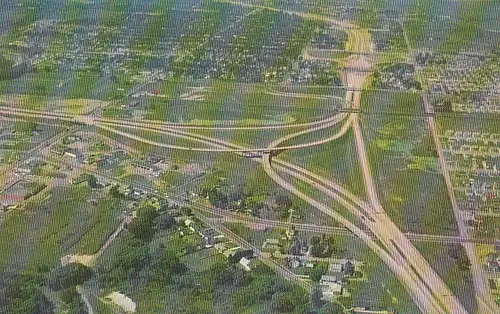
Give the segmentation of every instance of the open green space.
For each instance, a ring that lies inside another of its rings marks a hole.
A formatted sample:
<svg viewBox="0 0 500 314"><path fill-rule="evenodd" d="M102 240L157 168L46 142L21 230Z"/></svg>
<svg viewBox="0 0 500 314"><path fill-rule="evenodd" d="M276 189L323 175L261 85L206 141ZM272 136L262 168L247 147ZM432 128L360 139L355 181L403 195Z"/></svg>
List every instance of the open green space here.
<svg viewBox="0 0 500 314"><path fill-rule="evenodd" d="M275 92L267 86L260 84L238 84L221 81L214 81L202 91L193 93L198 98L195 98L188 93L195 88L196 84L179 81L176 84L172 83L160 91L164 97L150 97L146 100L151 119L211 126L211 125L224 123L230 125L260 125L307 122L327 113L331 107L339 106L341 101L333 99L318 99L313 97L288 97Z"/></svg>
<svg viewBox="0 0 500 314"><path fill-rule="evenodd" d="M363 199L365 191L361 169L356 158L357 154L354 139L354 134L349 132L337 140L326 143L320 146L308 148L286 151L279 155L279 158L294 163L334 182L339 183ZM316 141L333 135L338 128L333 128L332 131L316 133L306 136L302 136L285 144L289 145L303 143L310 141Z"/></svg>
<svg viewBox="0 0 500 314"><path fill-rule="evenodd" d="M157 234L148 232L149 238L141 231L144 226L153 227L166 213L159 214L140 208L137 220L133 222L129 232L120 237L104 255L101 264L97 266L97 271L102 274L101 283L104 288L103 294L118 290L130 297L136 302L138 311L142 313L174 312L187 313L202 313L219 312L246 313L258 308L268 312L302 312L309 306L308 297L302 289L284 281L267 267L257 262L256 268L249 272L245 272L236 265L230 264L226 258L214 249L200 249L201 239L197 233L186 233L182 235L176 231L173 224ZM129 278L125 282L120 278Z"/></svg>
<svg viewBox="0 0 500 314"><path fill-rule="evenodd" d="M455 234L457 228L444 180L437 167L437 155L433 142L429 135L427 123L423 117L418 117L421 111L420 96L412 94L404 94L394 97L390 93L384 101L384 93L373 94L369 93L365 95L364 106L371 106L366 109L367 113L362 115L361 120L371 169L383 207L391 218L404 232L419 232L435 234Z"/></svg>
<svg viewBox="0 0 500 314"><path fill-rule="evenodd" d="M427 242L414 243L415 246L447 285L450 289L459 299L468 311L474 313L477 305L474 296L474 288L468 259L464 249L460 244L447 244Z"/></svg>
<svg viewBox="0 0 500 314"><path fill-rule="evenodd" d="M115 230L120 222L120 215L123 209L121 201L110 197L103 200L100 200L98 204L86 209L88 213L84 224L88 227L79 240L75 250L77 254L92 254L96 253Z"/></svg>

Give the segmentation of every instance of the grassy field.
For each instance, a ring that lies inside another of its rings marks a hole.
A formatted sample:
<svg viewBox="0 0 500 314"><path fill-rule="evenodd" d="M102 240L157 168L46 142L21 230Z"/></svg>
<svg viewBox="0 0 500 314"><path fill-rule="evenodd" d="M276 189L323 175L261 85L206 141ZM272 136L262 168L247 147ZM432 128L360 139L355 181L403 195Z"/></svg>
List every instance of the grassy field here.
<svg viewBox="0 0 500 314"><path fill-rule="evenodd" d="M85 209L88 213L85 223L87 227L86 231L85 231L77 244L75 249L77 254L93 254L97 252L108 238L114 231L120 222L120 214L122 207L121 201L113 198L107 198L103 200L100 200L98 205Z"/></svg>
<svg viewBox="0 0 500 314"><path fill-rule="evenodd" d="M0 269L12 268L17 269L22 268L35 269L42 266L51 268L57 265L61 257L71 251L81 254L92 254L96 252L117 226L120 220L118 215L121 210L120 202L113 199L106 199L95 206L86 202L91 192L85 185L57 189L43 195L49 195L44 200L32 200L23 211L10 213L0 228L0 232L3 249L0 254Z"/></svg>
<svg viewBox="0 0 500 314"><path fill-rule="evenodd" d="M365 195L365 190L361 170L356 158L357 154L354 141L354 136L352 132L349 132L339 139L317 147L286 151L280 155L280 158L297 164L317 174L330 179L334 182L339 182L357 195L363 198ZM308 141L314 141L331 136L334 132L317 133L310 136L302 137L295 141L288 142L292 144L302 143Z"/></svg>
<svg viewBox="0 0 500 314"><path fill-rule="evenodd" d="M470 271L461 269L458 264L456 259L452 257L454 250L462 252L458 254L465 255L465 251L460 245L452 244L445 244L437 243L423 242L421 243L414 243L415 246L421 253L431 266L444 281L450 289L459 299L469 312L473 313L477 307L474 296L474 288Z"/></svg>
<svg viewBox="0 0 500 314"><path fill-rule="evenodd" d="M419 117L421 110L420 96L416 94L400 94L368 93L364 98L363 105L366 109L367 114L362 116L362 124L371 168L382 204L389 215L398 226L404 231L444 234L454 234L456 230L456 225L443 178L437 169L437 156L431 139L427 130L427 125L423 117Z"/></svg>
<svg viewBox="0 0 500 314"><path fill-rule="evenodd" d="M348 308L352 306L368 307L372 309L384 309L391 308L398 312L405 313L416 313L419 311L401 284L386 265L366 246L362 245L358 248L357 253L363 264L361 268L363 275L367 280L350 280L345 287L350 296L342 297L338 300Z"/></svg>
<svg viewBox="0 0 500 314"><path fill-rule="evenodd" d="M331 107L338 105L338 101L333 100L308 98L296 98L281 96L263 84L240 84L217 80L211 81L207 86L203 86L204 90L196 93L198 99L191 99L195 96L185 96L191 89L199 87L197 82L184 82L173 78L169 84L159 88L164 98L147 98L150 119L206 125L211 125L223 122L235 125L262 125L276 123L304 122L312 120L319 116L326 114Z"/></svg>
<svg viewBox="0 0 500 314"><path fill-rule="evenodd" d="M72 188L65 199L57 199L57 194L53 194L52 198L48 200L50 202L41 206L53 206L53 210L51 214L51 218L49 222L41 228L39 236L34 248L34 251L29 264L34 267L41 265L45 265L52 266L57 263L66 250L74 244L69 242L74 234L74 229L75 224L80 222L75 221L77 214L85 203L89 190L85 187Z"/></svg>
<svg viewBox="0 0 500 314"><path fill-rule="evenodd" d="M21 212L10 214L0 227L0 245L3 249L0 252L0 270L5 270L9 263L9 258L10 256L16 248L16 244L19 240L25 233L29 226L28 222L29 220L26 214Z"/></svg>

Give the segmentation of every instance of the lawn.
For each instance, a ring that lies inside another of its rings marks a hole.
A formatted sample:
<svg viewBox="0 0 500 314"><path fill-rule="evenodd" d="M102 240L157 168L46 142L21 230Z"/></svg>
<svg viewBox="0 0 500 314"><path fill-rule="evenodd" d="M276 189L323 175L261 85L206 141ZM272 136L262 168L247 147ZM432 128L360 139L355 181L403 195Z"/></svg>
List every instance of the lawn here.
<svg viewBox="0 0 500 314"><path fill-rule="evenodd" d="M373 309L386 309L391 308L399 313L415 313L419 312L416 306L406 291L390 269L367 247L362 245L357 253L364 263L361 268L363 275L368 280L351 280L345 287L350 296L341 298L338 300L348 308L353 306L366 307Z"/></svg>
<svg viewBox="0 0 500 314"><path fill-rule="evenodd" d="M72 237L75 235L74 225L81 222L74 221L77 216L77 212L81 211L89 194L88 187L72 187L69 192L64 198L56 192L53 192L52 197L40 205L43 206L52 207L51 218L40 230L40 235L37 240L30 262L31 266L35 267L39 265L45 265L54 266L64 254L67 249L74 245Z"/></svg>
<svg viewBox="0 0 500 314"><path fill-rule="evenodd" d="M338 101L330 99L324 99L287 97L276 93L267 86L259 83L253 84L236 83L219 80L208 81L203 91L198 93L201 98L197 100L182 96L190 92L195 87L200 87L197 82L182 81L178 79L172 79L160 89L162 94L166 95L166 98L147 98L149 118L157 120L167 120L173 122L180 122L201 125L211 125L224 123L234 125L264 125L282 123L295 123L311 121L328 113L332 107L338 105Z"/></svg>
<svg viewBox="0 0 500 314"><path fill-rule="evenodd" d="M354 135L350 130L342 137L334 141L321 145L322 146L295 150L288 150L279 155L279 158L301 166L313 172L334 182L339 183L361 198L365 197L365 191L363 178L361 173L361 169L356 158L357 154L354 139ZM334 131L329 132L322 132L319 134L315 133L306 137L300 137L296 140L289 142L292 144L303 143L309 141L315 141L333 135Z"/></svg>
<svg viewBox="0 0 500 314"><path fill-rule="evenodd" d="M435 234L455 234L457 230L456 224L443 177L438 170L436 151L428 132L428 127L424 118L420 116L421 108L420 94L397 93L370 92L366 94L363 106L367 107L367 113L362 115L361 119L365 142L372 172L383 207L390 217L403 232L421 232Z"/></svg>
<svg viewBox="0 0 500 314"><path fill-rule="evenodd" d="M86 230L82 235L75 249L77 254L93 254L97 252L108 238L115 230L120 222L120 213L123 207L120 200L112 198L107 198L103 200L100 200L98 205L87 208L88 214L84 224L86 225Z"/></svg>

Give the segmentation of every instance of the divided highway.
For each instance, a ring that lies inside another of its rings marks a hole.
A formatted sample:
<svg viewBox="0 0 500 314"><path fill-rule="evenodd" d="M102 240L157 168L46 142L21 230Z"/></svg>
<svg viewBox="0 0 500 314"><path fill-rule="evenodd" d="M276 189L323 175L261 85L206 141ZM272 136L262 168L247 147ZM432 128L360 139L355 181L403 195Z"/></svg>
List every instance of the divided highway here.
<svg viewBox="0 0 500 314"><path fill-rule="evenodd" d="M377 191L371 172L358 113L337 112L333 116L307 123L258 126L199 126L152 121L140 121L99 118L92 115L72 115L17 108L0 107L0 113L7 118L12 116L74 122L93 126L147 144L170 149L204 152L228 152L243 155L248 152L261 153L262 159L252 159L261 163L268 176L279 185L315 208L333 218L358 237L393 271L423 313L467 313L467 311L408 238L430 240L432 235L404 235L386 214L378 198ZM368 202L361 199L345 188L306 169L277 158L275 153L283 150L304 148L322 145L340 138L352 129L354 134L358 161L360 165L368 198ZM361 90L371 70L371 60L363 52L370 53L371 43L368 32L349 23L307 13L291 12L308 19L322 19L336 27L344 29L349 35L349 50L363 53L354 55L347 59L345 78L348 86L343 109L360 110ZM266 147L247 148L223 140L189 132L189 130L250 130L293 129L302 129L275 140ZM452 204L459 223L460 236L446 238L450 241L462 242L471 261L476 292L480 297L481 313L495 313L474 251L474 247L461 223L455 200L452 196ZM286 174L316 189L341 204L364 227L360 227L337 212L330 207L301 191L288 181L282 178L278 172ZM196 142L204 147L192 147L167 144L147 139L138 135L123 131L117 128L152 132ZM294 145L284 145L284 143L299 136L331 128L336 133L325 138ZM201 217L209 224L213 225L223 233L227 234L237 242L253 248L251 244L234 234L220 223ZM296 280L296 276L290 270L278 265L260 253L259 257L287 278ZM301 228L308 231L329 232L347 232L343 229L321 226L295 224L296 228ZM450 182L443 153L436 139L440 164L449 190ZM255 219L247 222L269 226L279 226L280 222L272 222ZM433 137L437 138L433 117L429 116L428 120ZM229 214L224 214L223 219L242 219ZM299 280L306 290L311 286ZM224 0L235 4L248 5L240 2ZM302 97L291 92L290 97ZM427 99L423 98L427 109ZM214 209L216 214L222 214ZM438 240L445 240L441 236Z"/></svg>

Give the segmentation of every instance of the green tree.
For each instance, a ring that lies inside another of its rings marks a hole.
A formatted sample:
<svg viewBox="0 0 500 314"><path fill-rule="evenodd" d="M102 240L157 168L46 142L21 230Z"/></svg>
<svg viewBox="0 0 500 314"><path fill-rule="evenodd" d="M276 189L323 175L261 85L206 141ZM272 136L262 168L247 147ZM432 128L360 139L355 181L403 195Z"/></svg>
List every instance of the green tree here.
<svg viewBox="0 0 500 314"><path fill-rule="evenodd" d="M133 234L137 238L142 240L148 242L153 238L154 232L153 225L154 227L154 221L158 215L158 213L153 207L149 206L145 206L138 209L137 213L137 217L132 221L128 228L129 232Z"/></svg>
<svg viewBox="0 0 500 314"><path fill-rule="evenodd" d="M341 304L334 302L336 303L327 303L320 309L319 313L322 314L341 314L345 313L344 310L343 306Z"/></svg>
<svg viewBox="0 0 500 314"><path fill-rule="evenodd" d="M163 284L169 284L171 281L173 276L185 273L187 271L187 267L182 263L180 261L175 252L163 251L159 257L152 261L152 269L154 269L151 275L151 280L159 282Z"/></svg>
<svg viewBox="0 0 500 314"><path fill-rule="evenodd" d="M97 178L93 175L89 175L87 179L87 183L89 188L97 188L98 186L97 182L98 182Z"/></svg>
<svg viewBox="0 0 500 314"><path fill-rule="evenodd" d="M125 235L122 239L112 260L103 272L102 281L106 287L115 287L125 280L136 275L151 259L148 247L143 240L138 239L131 235Z"/></svg>
<svg viewBox="0 0 500 314"><path fill-rule="evenodd" d="M115 185L110 188L109 192L112 197L120 199L124 199L125 197L125 195L119 192L119 186L117 185Z"/></svg>
<svg viewBox="0 0 500 314"><path fill-rule="evenodd" d="M69 287L82 284L93 276L93 272L92 269L80 263L71 263L64 266L53 271L49 279L48 284L51 289L55 291L60 291L58 290L69 288Z"/></svg>
<svg viewBox="0 0 500 314"><path fill-rule="evenodd" d="M320 263L311 269L310 274L309 274L312 281L319 282L322 276L325 275L328 270L328 263L322 262Z"/></svg>
<svg viewBox="0 0 500 314"><path fill-rule="evenodd" d="M320 287L316 286L314 286L311 292L310 301L314 308L317 309L321 308L325 303L322 299L323 295L323 294Z"/></svg>
<svg viewBox="0 0 500 314"><path fill-rule="evenodd" d="M293 311L295 307L294 301L291 294L290 294L286 292L277 292L272 296L271 305L273 309L274 310L281 313L284 313Z"/></svg>
<svg viewBox="0 0 500 314"><path fill-rule="evenodd" d="M157 229L162 230L168 230L174 227L175 225L175 220L173 216L171 214L167 213L159 216L155 219L155 225Z"/></svg>
<svg viewBox="0 0 500 314"><path fill-rule="evenodd" d="M0 313L26 313L49 314L54 313L53 307L50 301L45 296L42 289L45 280L43 274L33 273L4 273L6 272L0 274Z"/></svg>

